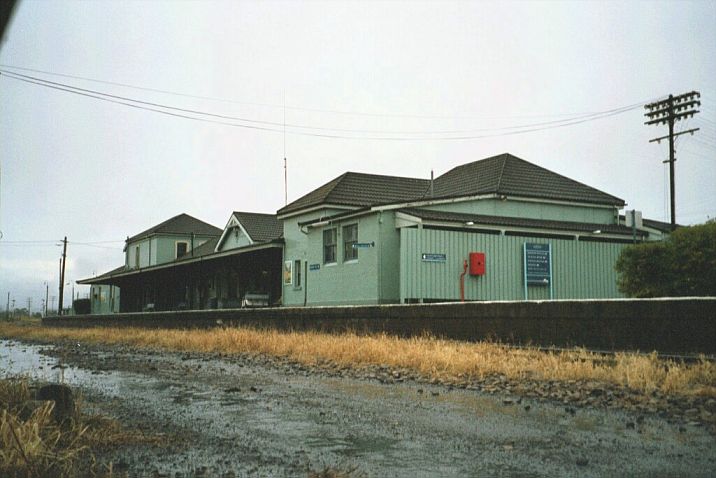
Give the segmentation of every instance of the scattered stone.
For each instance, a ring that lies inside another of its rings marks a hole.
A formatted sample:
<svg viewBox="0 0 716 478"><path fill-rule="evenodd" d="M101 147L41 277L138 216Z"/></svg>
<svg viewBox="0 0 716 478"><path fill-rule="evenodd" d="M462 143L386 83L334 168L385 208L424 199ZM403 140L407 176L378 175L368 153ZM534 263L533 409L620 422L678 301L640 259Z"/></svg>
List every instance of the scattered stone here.
<svg viewBox="0 0 716 478"><path fill-rule="evenodd" d="M76 406L71 388L66 385L60 384L50 384L42 387L37 391L37 400L53 401L55 404L53 411L53 417L58 424L61 424L76 417Z"/></svg>

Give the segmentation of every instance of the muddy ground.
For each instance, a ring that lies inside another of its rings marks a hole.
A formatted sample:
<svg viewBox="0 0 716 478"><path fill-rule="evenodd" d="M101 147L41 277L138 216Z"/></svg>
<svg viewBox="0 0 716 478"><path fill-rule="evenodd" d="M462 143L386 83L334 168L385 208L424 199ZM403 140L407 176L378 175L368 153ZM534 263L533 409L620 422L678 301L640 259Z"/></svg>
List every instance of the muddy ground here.
<svg viewBox="0 0 716 478"><path fill-rule="evenodd" d="M389 477L442 477L501 476L510 477L609 476L716 476L716 441L712 423L716 402L705 399L673 399L657 395L646 397L594 383L567 383L512 382L502 377L489 377L479 383L433 384L407 371L375 367L358 370L341 369L329 364L312 368L278 359L141 351L128 348L67 344L52 346L0 340L0 375L26 374L42 381L64 381L81 392L86 407L118 419L127 427L163 435L162 445L121 448L99 458L112 464L116 475L177 477L302 476L328 468L351 471L350 476Z"/></svg>

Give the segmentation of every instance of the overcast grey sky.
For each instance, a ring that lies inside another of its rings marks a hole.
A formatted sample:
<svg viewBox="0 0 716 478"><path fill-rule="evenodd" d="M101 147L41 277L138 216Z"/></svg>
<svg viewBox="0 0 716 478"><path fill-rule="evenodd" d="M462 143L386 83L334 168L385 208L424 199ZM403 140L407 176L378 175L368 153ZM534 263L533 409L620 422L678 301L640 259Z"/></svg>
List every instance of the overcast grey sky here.
<svg viewBox="0 0 716 478"><path fill-rule="evenodd" d="M121 105L0 76L0 304L4 310L8 290L20 307L31 297L38 308L48 280L52 295L57 295L59 247L54 244L65 235L69 238L67 281L74 281L121 265L123 239L183 211L222 228L233 210L274 212L283 205L284 99L286 129L289 201L347 171L429 178L431 168L437 176L457 165L506 151L621 198L649 218L668 221L666 165L667 147L647 140L667 134L666 127L645 127L642 107L560 128L557 121L589 119L585 114L609 111L696 89L702 93L701 113L678 128L702 128L694 137L682 136L677 143L677 221L684 224L701 223L716 213L716 2L252 2L116 2L20 1L0 49L1 68L50 81L148 102L249 120L203 117L232 125L198 121ZM511 127L536 124L533 131L517 135ZM83 80L72 76L130 85L137 88ZM27 68L66 76L16 69Z"/></svg>

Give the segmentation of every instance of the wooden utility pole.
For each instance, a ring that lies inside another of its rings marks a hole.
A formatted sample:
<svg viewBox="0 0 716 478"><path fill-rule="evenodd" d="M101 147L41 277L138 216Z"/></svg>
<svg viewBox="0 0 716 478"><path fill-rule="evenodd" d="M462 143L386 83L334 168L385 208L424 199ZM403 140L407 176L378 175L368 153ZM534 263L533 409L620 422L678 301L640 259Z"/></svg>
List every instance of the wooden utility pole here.
<svg viewBox="0 0 716 478"><path fill-rule="evenodd" d="M696 91L676 96L670 95L667 99L644 105L648 112L644 115L650 120L645 122L646 125L667 124L669 129L669 135L650 140L649 142L655 142L659 143L665 139L669 139L669 159L662 163L670 163L670 195L671 217L671 228L674 229L676 225L675 200L675 170L674 165L675 159L675 149L674 140L676 136L689 133L692 134L701 128L695 128L688 130L674 133L674 127L676 122L691 117L700 111L695 109L700 106L700 93Z"/></svg>
<svg viewBox="0 0 716 478"><path fill-rule="evenodd" d="M65 270L66 256L67 242L67 238L65 235L63 242L63 251L60 263L60 275L59 296L58 315L62 315L63 311L63 294L64 290Z"/></svg>

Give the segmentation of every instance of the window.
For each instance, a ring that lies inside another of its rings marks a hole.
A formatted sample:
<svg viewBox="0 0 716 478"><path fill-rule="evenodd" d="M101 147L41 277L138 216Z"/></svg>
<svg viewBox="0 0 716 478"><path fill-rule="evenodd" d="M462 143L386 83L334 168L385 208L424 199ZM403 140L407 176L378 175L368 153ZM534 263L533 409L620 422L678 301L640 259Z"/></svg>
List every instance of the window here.
<svg viewBox="0 0 716 478"><path fill-rule="evenodd" d="M358 249L354 246L358 241L358 224L354 224L343 227L344 257L344 261L357 260L358 258Z"/></svg>
<svg viewBox="0 0 716 478"><path fill-rule="evenodd" d="M294 262L294 288L298 289L299 288L301 287L301 260L297 260L295 261Z"/></svg>
<svg viewBox="0 0 716 478"><path fill-rule="evenodd" d="M136 246L135 249L135 268L139 268L140 266L140 250L139 246Z"/></svg>
<svg viewBox="0 0 716 478"><path fill-rule="evenodd" d="M283 277L284 285L291 285L293 282L292 261L289 260L284 262Z"/></svg>
<svg viewBox="0 0 716 478"><path fill-rule="evenodd" d="M323 230L323 241L324 263L327 264L332 263L336 263L337 234L337 230L338 229L334 228Z"/></svg>
<svg viewBox="0 0 716 478"><path fill-rule="evenodd" d="M187 254L188 244L187 242L176 242L176 258L179 258Z"/></svg>

